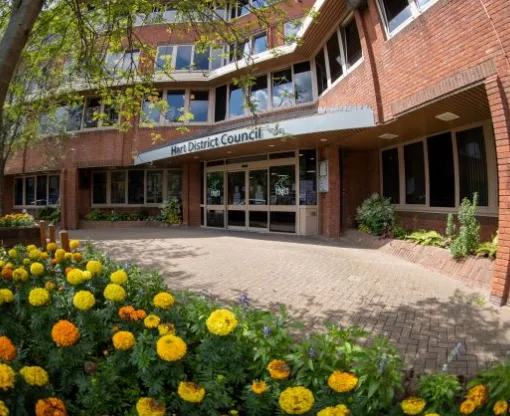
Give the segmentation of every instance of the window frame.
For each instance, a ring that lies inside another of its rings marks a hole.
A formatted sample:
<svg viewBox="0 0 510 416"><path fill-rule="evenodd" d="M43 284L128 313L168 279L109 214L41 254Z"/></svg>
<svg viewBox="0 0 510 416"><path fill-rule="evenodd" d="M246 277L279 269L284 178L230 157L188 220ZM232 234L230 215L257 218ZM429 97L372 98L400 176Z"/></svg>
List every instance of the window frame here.
<svg viewBox="0 0 510 416"><path fill-rule="evenodd" d="M172 49L171 55L172 57L170 64L170 71L177 73L199 73L210 72L221 68L229 63L227 58L225 56L225 49L229 49L227 45L222 45L221 48L217 48L209 47L208 70L194 68L195 54L196 44L159 44L156 49L156 57L154 63L154 74L159 75L165 75L165 69L158 69L158 59L160 48L169 47ZM176 69L177 49L181 46L192 46L191 57L191 64L189 69ZM215 49L222 49L221 57L222 63L219 68L213 68L212 61L212 51Z"/></svg>
<svg viewBox="0 0 510 416"><path fill-rule="evenodd" d="M100 130L113 129L117 127L114 125L104 125L104 121L102 117L98 119L98 125L94 127L85 127L85 113L87 106L88 99L93 98L99 98L100 102L100 109L99 113L100 115L104 114L105 106L104 100L101 100L100 97L88 96L84 98L80 128L81 129L73 132L82 131L92 131L102 129ZM114 124L120 123L120 113L118 113L116 122Z"/></svg>
<svg viewBox="0 0 510 416"><path fill-rule="evenodd" d="M60 202L61 194L60 190L61 184L60 172L55 172L51 173L38 173L23 175L18 175L13 177L13 208L20 209L37 209L40 207L57 207L61 204L49 204L50 194L50 177L57 176L59 177L59 190L58 188L59 195L58 199ZM46 205L26 204L26 178L34 178L34 201L37 202L37 177L44 176L46 177ZM14 185L16 179L22 179L22 205L15 205L16 197L16 188Z"/></svg>
<svg viewBox="0 0 510 416"><path fill-rule="evenodd" d="M248 58L252 58L259 55L267 52L271 49L270 47L269 40L268 31L261 31L251 35L246 39L238 43L225 45L225 65L236 63L247 59ZM266 39L266 49L263 51L257 53L253 53L254 47L254 43L255 39L260 37L265 35ZM248 44L248 49L249 55L245 56L244 52L240 58L235 60L230 57L235 55L235 53L239 44ZM231 49L234 48L234 55L231 55Z"/></svg>
<svg viewBox="0 0 510 416"><path fill-rule="evenodd" d="M399 165L400 204L394 204L396 211L440 213L456 213L461 205L460 190L459 163L457 149L457 133L463 131L479 127L483 128L487 162L488 196L488 206L478 206L478 214L486 216L498 216L498 187L497 164L495 142L491 120L485 120L487 121L479 122L437 132L400 143L384 147L379 149L379 189L382 196L383 182L382 159L382 151L396 148L398 149ZM451 133L452 139L454 178L454 207L438 207L430 206L430 182L428 160L428 156L427 137L438 135L443 133ZM425 198L425 204L405 204L406 199L404 146L422 141L424 150Z"/></svg>

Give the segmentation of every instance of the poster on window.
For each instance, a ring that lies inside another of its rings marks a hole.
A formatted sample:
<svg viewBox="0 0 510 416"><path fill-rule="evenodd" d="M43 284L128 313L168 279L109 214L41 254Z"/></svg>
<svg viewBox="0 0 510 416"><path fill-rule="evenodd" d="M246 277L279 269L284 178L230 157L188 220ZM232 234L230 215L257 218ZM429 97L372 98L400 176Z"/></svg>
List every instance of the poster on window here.
<svg viewBox="0 0 510 416"><path fill-rule="evenodd" d="M328 177L328 162L327 160L325 161L321 161L319 167L319 192L328 192L329 188L328 183L329 182Z"/></svg>

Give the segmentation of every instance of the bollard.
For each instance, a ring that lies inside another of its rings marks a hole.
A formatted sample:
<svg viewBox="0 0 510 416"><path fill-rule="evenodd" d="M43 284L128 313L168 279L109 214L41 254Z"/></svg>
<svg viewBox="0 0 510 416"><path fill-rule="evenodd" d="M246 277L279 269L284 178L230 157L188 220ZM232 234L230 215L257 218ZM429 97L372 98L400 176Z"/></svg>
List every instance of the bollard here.
<svg viewBox="0 0 510 416"><path fill-rule="evenodd" d="M47 241L46 238L46 224L43 220L39 222L40 232L40 238L41 246L43 250L46 250Z"/></svg>
<svg viewBox="0 0 510 416"><path fill-rule="evenodd" d="M67 231L66 230L62 230L59 234L60 234L60 238L61 246L66 252L69 252L70 251L69 240L69 235Z"/></svg>
<svg viewBox="0 0 510 416"><path fill-rule="evenodd" d="M49 240L51 243L55 243L56 241L56 233L55 226L54 224L50 224L48 228L49 230Z"/></svg>

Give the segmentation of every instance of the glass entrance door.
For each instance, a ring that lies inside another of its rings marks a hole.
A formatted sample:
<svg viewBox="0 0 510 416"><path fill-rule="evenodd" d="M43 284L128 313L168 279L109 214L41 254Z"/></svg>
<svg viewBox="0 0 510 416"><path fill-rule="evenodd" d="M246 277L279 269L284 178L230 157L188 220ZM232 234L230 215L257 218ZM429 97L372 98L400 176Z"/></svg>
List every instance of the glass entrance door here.
<svg viewBox="0 0 510 416"><path fill-rule="evenodd" d="M232 171L228 172L227 181L228 194L227 207L227 224L228 228L246 228L246 208L247 204L246 171L242 170L243 171Z"/></svg>
<svg viewBox="0 0 510 416"><path fill-rule="evenodd" d="M249 193L248 216L248 227L255 230L268 230L268 169L258 169L256 170L249 170L248 173L249 178L248 183Z"/></svg>

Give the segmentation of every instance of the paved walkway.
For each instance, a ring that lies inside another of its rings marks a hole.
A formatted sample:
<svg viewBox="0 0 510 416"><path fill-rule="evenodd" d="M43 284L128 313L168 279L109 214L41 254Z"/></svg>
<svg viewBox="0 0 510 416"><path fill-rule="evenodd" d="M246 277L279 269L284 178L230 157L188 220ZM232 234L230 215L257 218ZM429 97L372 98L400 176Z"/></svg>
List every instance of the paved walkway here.
<svg viewBox="0 0 510 416"><path fill-rule="evenodd" d="M356 324L374 333L386 334L398 345L410 367L417 373L430 369L441 368L457 344L462 342L466 349L449 363L449 371L468 376L495 360L510 356L510 308L496 308L486 302L483 295L455 280L380 251L354 247L345 240L327 241L321 239L196 229L157 229L81 230L70 233L73 238L95 240L118 260L133 262L163 271L170 289L189 289L206 292L226 301L237 300L244 293L256 304L270 309L284 302L295 317L305 321L310 328L318 328L325 319L336 321L345 326Z"/></svg>

